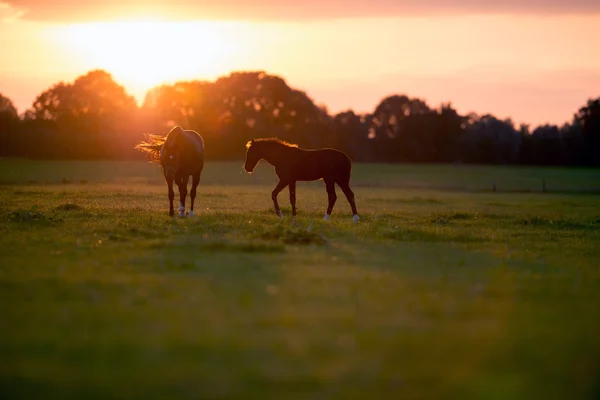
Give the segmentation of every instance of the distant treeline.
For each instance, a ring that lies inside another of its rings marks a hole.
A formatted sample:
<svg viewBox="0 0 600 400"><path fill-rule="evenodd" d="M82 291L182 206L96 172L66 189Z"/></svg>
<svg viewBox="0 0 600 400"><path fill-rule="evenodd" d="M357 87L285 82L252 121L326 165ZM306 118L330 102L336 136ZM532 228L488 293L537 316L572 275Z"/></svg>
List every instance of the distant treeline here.
<svg viewBox="0 0 600 400"><path fill-rule="evenodd" d="M189 81L159 86L149 91L141 107L106 71L94 70L70 83L57 83L39 95L28 110L19 115L11 100L0 94L0 156L67 159L122 159L143 158L133 147L148 133L167 133L172 126L177 125L200 132L205 139L208 159L216 160L239 159L244 156L246 141L258 137L278 137L307 148L335 147L349 154L354 161L373 162L512 164L600 166L600 98L591 99L574 113L573 121L562 126L544 125L533 129L526 125L516 127L511 120L500 120L491 115L460 114L448 103L433 109L423 100L402 95L385 97L370 114L357 114L350 110L333 115L323 106L316 105L304 92L289 87L282 78L261 72L237 72L214 81Z"/></svg>

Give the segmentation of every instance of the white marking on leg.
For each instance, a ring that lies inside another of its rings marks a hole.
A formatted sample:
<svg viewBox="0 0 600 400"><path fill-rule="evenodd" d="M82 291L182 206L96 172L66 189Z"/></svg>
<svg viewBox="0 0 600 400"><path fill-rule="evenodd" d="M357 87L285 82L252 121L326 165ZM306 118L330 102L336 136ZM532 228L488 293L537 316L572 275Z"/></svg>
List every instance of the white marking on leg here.
<svg viewBox="0 0 600 400"><path fill-rule="evenodd" d="M180 217L185 217L186 215L185 211L185 207L184 205L180 203L180 205L178 211Z"/></svg>
<svg viewBox="0 0 600 400"><path fill-rule="evenodd" d="M323 217L324 221L328 221L330 217L330 214L325 214L324 219Z"/></svg>
<svg viewBox="0 0 600 400"><path fill-rule="evenodd" d="M189 215L190 217L194 217L194 211L192 210L190 210L190 214Z"/></svg>
<svg viewBox="0 0 600 400"><path fill-rule="evenodd" d="M283 213L280 211L278 211L277 215L281 218L283 218Z"/></svg>
<svg viewBox="0 0 600 400"><path fill-rule="evenodd" d="M354 213L353 218L354 223L358 223L359 219L359 217L356 213L355 215Z"/></svg>

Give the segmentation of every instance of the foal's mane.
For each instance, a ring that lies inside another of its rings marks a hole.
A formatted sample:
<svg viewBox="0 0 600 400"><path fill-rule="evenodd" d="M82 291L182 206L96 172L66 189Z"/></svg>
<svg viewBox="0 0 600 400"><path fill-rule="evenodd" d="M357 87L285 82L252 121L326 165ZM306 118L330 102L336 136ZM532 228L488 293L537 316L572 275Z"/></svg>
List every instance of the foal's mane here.
<svg viewBox="0 0 600 400"><path fill-rule="evenodd" d="M183 129L176 125L166 136L156 135L158 134L145 133L144 136L145 140L136 145L134 148L145 153L150 158L151 162L160 162L160 152L163 146L166 142L170 142L174 140L178 132L183 131Z"/></svg>
<svg viewBox="0 0 600 400"><path fill-rule="evenodd" d="M254 139L250 141L246 144L246 148L250 148L253 144L273 144L289 148L298 148L297 144L290 143L278 138L257 138L259 139Z"/></svg>

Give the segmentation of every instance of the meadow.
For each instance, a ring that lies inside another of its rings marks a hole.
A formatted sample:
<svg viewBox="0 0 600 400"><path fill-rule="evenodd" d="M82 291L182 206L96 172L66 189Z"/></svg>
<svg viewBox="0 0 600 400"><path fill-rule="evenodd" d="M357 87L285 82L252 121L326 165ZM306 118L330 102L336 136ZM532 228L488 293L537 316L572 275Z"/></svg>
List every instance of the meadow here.
<svg viewBox="0 0 600 400"><path fill-rule="evenodd" d="M534 399L597 399L600 393L600 170L452 165L354 165L352 182L361 221L354 225L348 205L340 190L331 220L323 221L327 198L322 182L302 183L297 188L298 217L291 220L287 189L278 196L286 218L280 219L273 213L270 193L276 181L273 170L262 162L252 176L242 171L242 162L208 162L198 189L196 218L169 218L166 188L157 165L143 162L77 161L0 160L0 165L0 397L6 399L39 398L73 399L162 398L217 399Z"/></svg>

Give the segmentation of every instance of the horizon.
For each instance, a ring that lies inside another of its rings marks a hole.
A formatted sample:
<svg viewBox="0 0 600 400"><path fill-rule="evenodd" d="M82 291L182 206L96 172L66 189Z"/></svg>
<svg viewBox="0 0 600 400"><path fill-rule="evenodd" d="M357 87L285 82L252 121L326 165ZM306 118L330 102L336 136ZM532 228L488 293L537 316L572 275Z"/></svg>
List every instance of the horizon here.
<svg viewBox="0 0 600 400"><path fill-rule="evenodd" d="M219 5L182 0L155 2L133 1L124 6L108 0L101 6L88 1L63 2L61 8L36 0L0 1L0 32L5 38L5 56L0 63L0 93L12 100L20 114L29 108L38 95L60 81L70 82L92 70L103 69L141 105L146 92L153 87L188 80L213 80L237 71L261 71L282 77L292 88L303 91L317 104L325 106L330 114L351 110L360 114L373 112L378 103L389 95L399 94L424 100L432 108L448 102L463 115L472 112L536 126L547 124L560 125L571 122L573 114L590 99L600 94L600 46L590 33L600 24L600 5L591 1L533 1L526 4L497 0L479 6L463 0L422 3L356 0L344 3L330 0L292 5L263 0L250 7L244 2L228 0Z"/></svg>

